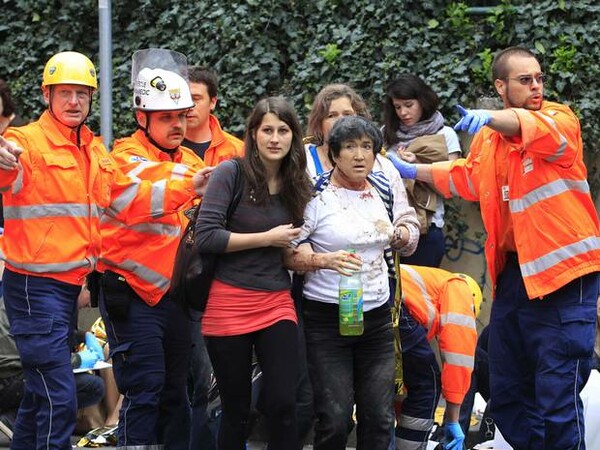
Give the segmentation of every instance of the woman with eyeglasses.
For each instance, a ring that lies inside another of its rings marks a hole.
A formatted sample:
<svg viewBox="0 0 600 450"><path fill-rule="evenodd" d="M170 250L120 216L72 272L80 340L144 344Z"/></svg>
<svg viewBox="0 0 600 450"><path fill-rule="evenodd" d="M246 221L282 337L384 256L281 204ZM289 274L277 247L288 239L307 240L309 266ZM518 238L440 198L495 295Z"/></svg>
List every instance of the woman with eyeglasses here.
<svg viewBox="0 0 600 450"><path fill-rule="evenodd" d="M430 163L447 160L456 160L461 154L461 149L457 133L451 128L444 125L445 119L438 110L439 100L434 91L418 76L406 73L390 83L387 90L384 106L384 141L388 152L396 155L407 162ZM405 180L410 203L415 209L419 219L421 236L416 250L411 256L402 258L402 263L422 266L439 267L445 252L445 238L442 230L444 225L444 206L442 197L425 183Z"/></svg>

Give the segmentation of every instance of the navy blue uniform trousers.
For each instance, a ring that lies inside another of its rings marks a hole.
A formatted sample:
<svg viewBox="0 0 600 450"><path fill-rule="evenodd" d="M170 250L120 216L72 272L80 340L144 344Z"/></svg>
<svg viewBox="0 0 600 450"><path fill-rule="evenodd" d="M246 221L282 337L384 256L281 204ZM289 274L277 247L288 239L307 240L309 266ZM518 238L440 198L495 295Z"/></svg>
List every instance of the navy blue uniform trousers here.
<svg viewBox="0 0 600 450"><path fill-rule="evenodd" d="M71 436L75 427L77 408L75 381L71 365L71 351L69 345L77 304L77 299L82 287L66 283L49 278L20 274L6 269L3 278L3 285L6 311L20 356L26 382L24 393L14 427L14 438L11 444L12 450L30 450L34 449L57 450L71 449Z"/></svg>
<svg viewBox="0 0 600 450"><path fill-rule="evenodd" d="M156 444L164 444L166 450L189 450L189 432L181 433L180 420L189 423L190 407L186 390L191 348L191 323L187 314L182 307L166 295L152 308L131 290L129 305L121 309L123 317L107 312L107 303L111 301L104 291L99 300L100 311L105 323L115 378L119 391L125 397L119 414L118 435L118 446L136 446L152 448Z"/></svg>
<svg viewBox="0 0 600 450"><path fill-rule="evenodd" d="M585 450L584 433L583 406L579 395L590 374L595 332L596 304L598 297L598 274L594 273L576 279L542 299L528 300L515 253L509 255L507 265L498 278L496 296L492 306L489 329L489 343L491 414L505 438L516 450L571 449Z"/></svg>
<svg viewBox="0 0 600 450"><path fill-rule="evenodd" d="M396 448L409 450L424 448L434 423L434 416L441 392L441 373L434 353L427 339L427 330L412 317L406 307L402 304L399 320L399 331L402 348L403 376L407 391L407 396L403 401L396 431Z"/></svg>

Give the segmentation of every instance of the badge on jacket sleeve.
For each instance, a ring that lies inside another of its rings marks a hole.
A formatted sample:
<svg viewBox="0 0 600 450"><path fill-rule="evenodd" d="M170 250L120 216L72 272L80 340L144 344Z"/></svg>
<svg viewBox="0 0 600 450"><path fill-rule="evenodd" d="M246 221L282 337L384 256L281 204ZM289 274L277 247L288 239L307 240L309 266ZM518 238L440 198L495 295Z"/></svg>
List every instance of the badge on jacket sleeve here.
<svg viewBox="0 0 600 450"><path fill-rule="evenodd" d="M510 201L509 196L509 186L507 185L503 185L501 188L502 196L502 200L506 202Z"/></svg>

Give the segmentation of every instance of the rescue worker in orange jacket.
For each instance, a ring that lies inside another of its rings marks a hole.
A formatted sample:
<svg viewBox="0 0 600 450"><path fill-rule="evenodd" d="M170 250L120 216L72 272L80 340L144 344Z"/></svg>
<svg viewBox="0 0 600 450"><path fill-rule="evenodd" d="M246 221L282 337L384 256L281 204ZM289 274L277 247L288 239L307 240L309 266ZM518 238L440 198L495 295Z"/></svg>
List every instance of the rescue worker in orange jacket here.
<svg viewBox="0 0 600 450"><path fill-rule="evenodd" d="M206 182L204 175L189 171L178 180L156 186L120 172L100 141L84 123L89 114L94 93L97 87L96 73L92 61L78 52L63 52L55 55L47 63L43 72L42 93L48 108L37 121L21 128L9 128L4 137L16 145L0 147L0 187L3 191L5 226L4 234L0 241L0 256L6 263L3 281L6 309L23 365L26 379L25 392L15 425L12 449L71 449L70 438L75 426L77 404L68 340L72 330L72 321L85 277L94 267L100 252L99 218L105 213L130 222L146 220L149 216L162 214L161 210L182 208Z"/></svg>
<svg viewBox="0 0 600 450"><path fill-rule="evenodd" d="M188 432L180 433L176 427L183 421L189 426L189 407L186 390L191 346L192 323L183 307L171 298L168 291L177 247L187 219L182 211L165 211L166 215L143 224L128 226L117 218L107 218L101 222L102 254L98 267L102 273L103 296L100 300L100 310L106 324L116 382L120 392L124 397L119 418L118 445L126 448L149 449L165 444L172 448L188 449ZM205 167L203 161L189 149L181 146L186 130L186 116L193 103L187 80L187 63L184 55L164 49L146 49L133 54L132 78L134 85L133 101L138 128L131 136L115 141L112 155L120 169L127 174L156 183L180 178L184 173Z"/></svg>
<svg viewBox="0 0 600 450"><path fill-rule="evenodd" d="M440 351L442 364L441 377L441 392L446 402L444 424L447 450L463 450L464 435L458 423L461 404L469 388L473 368L477 336L475 320L479 313L482 300L482 292L475 280L464 274L452 273L442 269L401 264L402 303L399 321L399 329L402 346L403 376L408 395L403 401L396 434L396 447L408 450L426 449L428 436L434 424L434 415L440 395L440 369L429 342L435 338Z"/></svg>
<svg viewBox="0 0 600 450"><path fill-rule="evenodd" d="M188 71L191 95L195 106L188 112L186 136L182 145L191 149L209 165L215 166L224 161L244 154L242 141L222 129L218 119L213 113L216 107L218 99L218 79L214 72L206 68L198 66L189 66ZM218 430L209 424L208 399L212 375L212 367L201 330L201 313L194 313L191 318L194 322L192 332L192 349L188 383L191 408L190 445L190 450L200 448L204 450L216 450L216 445ZM182 434L188 429L181 429Z"/></svg>
<svg viewBox="0 0 600 450"><path fill-rule="evenodd" d="M412 165L398 159L394 163L402 175L432 182L444 196L459 195L468 200L480 202L483 221L488 235L485 250L491 279L496 291L491 311L489 344L491 413L503 435L515 449L584 449L583 407L579 394L590 374L600 266L600 236L598 218L587 182L579 121L568 106L544 100L545 76L535 55L526 48L512 47L499 52L491 65L494 85L504 104L504 109L496 111L458 109L462 117L455 128L475 134L468 157L451 163L437 163L431 166Z"/></svg>
<svg viewBox="0 0 600 450"><path fill-rule="evenodd" d="M194 107L189 112L187 118L187 130L183 145L191 149L210 166L217 166L220 162L244 155L243 142L231 134L223 130L216 116L212 113L216 107L218 99L218 81L216 75L206 68L190 65L188 74Z"/></svg>

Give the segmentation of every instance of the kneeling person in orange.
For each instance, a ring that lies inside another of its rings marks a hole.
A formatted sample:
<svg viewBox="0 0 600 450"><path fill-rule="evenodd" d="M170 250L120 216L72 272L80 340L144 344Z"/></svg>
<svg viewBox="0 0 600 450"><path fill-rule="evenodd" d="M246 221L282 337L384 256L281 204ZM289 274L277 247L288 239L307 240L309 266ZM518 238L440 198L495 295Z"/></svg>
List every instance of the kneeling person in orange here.
<svg viewBox="0 0 600 450"><path fill-rule="evenodd" d="M188 221L182 211L164 211L165 215L140 225L130 226L109 217L101 223L103 243L99 270L103 272L100 310L105 321L117 385L124 398L119 417L118 446L139 449L153 448L166 443L172 448L187 448L188 434L176 432L177 421L188 421L189 409L186 392L186 384L191 346L191 322L183 308L169 296L169 287L179 238ZM187 63L184 54L161 49L149 49L136 52L133 57L132 77L134 85L133 101L138 129L133 135L115 142L112 156L124 173L157 183L178 178L204 167L203 161L190 150L181 146L186 130L186 115L193 104L187 80Z"/></svg>
<svg viewBox="0 0 600 450"><path fill-rule="evenodd" d="M203 184L203 175L190 176L171 182L166 186L156 186L120 172L100 141L84 123L89 114L97 82L93 63L85 56L76 52L62 52L51 57L43 70L42 93L48 108L37 121L20 128L8 128L4 137L15 145L4 142L0 148L0 188L3 192L5 227L4 234L0 241L0 256L6 263L3 285L7 313L19 352L26 380L24 397L16 419L12 449L71 449L70 438L75 426L77 404L69 343L79 294L86 275L93 269L100 253L100 216L109 214L129 223L140 222L164 209L177 209L195 196L194 190Z"/></svg>
<svg viewBox="0 0 600 450"><path fill-rule="evenodd" d="M440 395L440 370L429 342L436 337L442 360L441 381L441 392L446 402L444 421L446 444L445 448L451 450L463 450L464 435L458 423L460 407L469 388L473 368L477 336L475 319L479 312L482 296L480 288L472 278L463 274L451 273L442 269L400 264L400 269L403 295L399 324L400 339L402 343L403 374L408 393L402 404L401 414L396 431L396 447L408 450L425 449Z"/></svg>

